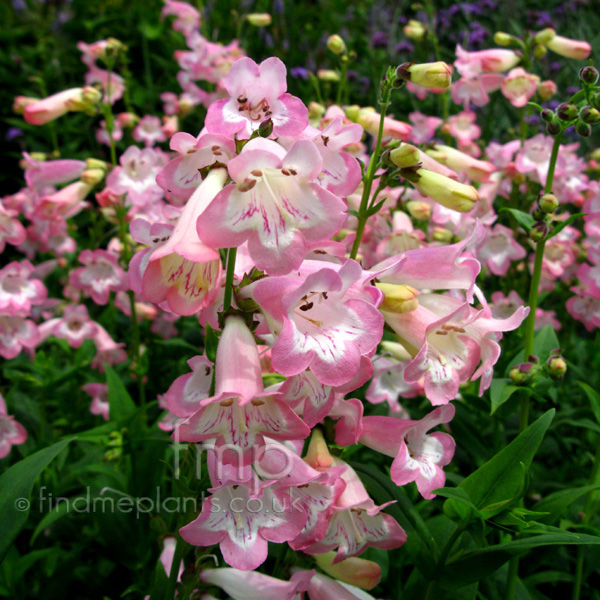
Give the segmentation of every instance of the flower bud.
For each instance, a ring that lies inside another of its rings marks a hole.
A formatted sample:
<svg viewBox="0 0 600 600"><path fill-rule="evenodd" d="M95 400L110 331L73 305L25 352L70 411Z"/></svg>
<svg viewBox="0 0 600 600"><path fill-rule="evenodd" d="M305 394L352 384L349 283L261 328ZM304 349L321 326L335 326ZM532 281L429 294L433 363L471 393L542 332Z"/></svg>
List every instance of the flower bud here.
<svg viewBox="0 0 600 600"><path fill-rule="evenodd" d="M327 46L330 51L337 55L346 54L347 50L344 40L338 35L334 34L329 37L327 41Z"/></svg>
<svg viewBox="0 0 600 600"><path fill-rule="evenodd" d="M535 35L534 39L537 44L546 45L550 40L556 36L555 30L548 28L539 32Z"/></svg>
<svg viewBox="0 0 600 600"><path fill-rule="evenodd" d="M546 108L541 111L540 116L543 121L547 123L552 123L555 119L555 113L551 110Z"/></svg>
<svg viewBox="0 0 600 600"><path fill-rule="evenodd" d="M122 127L134 127L139 121L139 117L133 113L124 112L117 115L117 119ZM181 108L181 102L180 105Z"/></svg>
<svg viewBox="0 0 600 600"><path fill-rule="evenodd" d="M453 232L443 227L437 226L433 228L432 239L437 242L440 242L446 244L450 244L454 236Z"/></svg>
<svg viewBox="0 0 600 600"><path fill-rule="evenodd" d="M510 34L503 32L496 32L493 39L496 44L500 46L509 46L514 38Z"/></svg>
<svg viewBox="0 0 600 600"><path fill-rule="evenodd" d="M273 121L270 117L260 123L258 130L259 137L268 138L272 134L273 130Z"/></svg>
<svg viewBox="0 0 600 600"><path fill-rule="evenodd" d="M272 21L271 15L268 13L252 13L246 15L246 20L252 25L256 27L265 27L270 25Z"/></svg>
<svg viewBox="0 0 600 600"><path fill-rule="evenodd" d="M336 553L332 551L324 554L319 554L314 557L319 567L327 574L338 580L365 590L370 590L378 584L381 578L381 567L374 562L357 557L351 557L334 564L333 563Z"/></svg>
<svg viewBox="0 0 600 600"><path fill-rule="evenodd" d="M431 216L432 207L429 203L422 201L418 201L412 200L405 204L406 209L412 217L418 220L428 220Z"/></svg>
<svg viewBox="0 0 600 600"><path fill-rule="evenodd" d="M578 60L584 60L588 58L591 52L591 47L589 43L585 41L574 40L560 36L554 35L548 42L544 44L548 49L562 56Z"/></svg>
<svg viewBox="0 0 600 600"><path fill-rule="evenodd" d="M101 182L104 178L106 173L104 169L96 168L88 169L83 172L80 178L83 183L94 186Z"/></svg>
<svg viewBox="0 0 600 600"><path fill-rule="evenodd" d="M337 71L324 69L317 70L317 76L319 80L329 82L340 82L340 76Z"/></svg>
<svg viewBox="0 0 600 600"><path fill-rule="evenodd" d="M412 356L405 347L401 344L397 342L385 341L381 341L380 346L381 350L393 356L396 360L401 361L407 360L412 358Z"/></svg>
<svg viewBox="0 0 600 600"><path fill-rule="evenodd" d="M381 307L382 310L395 313L406 313L418 309L418 298L419 292L415 289L408 285L400 285L384 283L377 283L376 286L383 292L385 297Z"/></svg>
<svg viewBox="0 0 600 600"><path fill-rule="evenodd" d="M479 200L479 195L476 189L472 186L466 185L434 172L422 168L417 170L418 180L412 183L422 195L427 196L442 205L453 210L466 213L471 211Z"/></svg>
<svg viewBox="0 0 600 600"><path fill-rule="evenodd" d="M545 46L541 45L536 45L533 50L533 54L536 59L540 59L544 57L547 53L547 49Z"/></svg>
<svg viewBox="0 0 600 600"><path fill-rule="evenodd" d="M396 71L397 77L411 82L426 88L443 89L450 87L453 70L453 67L442 61L431 63L424 63L420 64L414 63L405 63L399 66Z"/></svg>
<svg viewBox="0 0 600 600"><path fill-rule="evenodd" d="M559 204L558 200L555 195L550 193L546 193L540 197L538 202L541 209L544 213L553 213L558 208Z"/></svg>
<svg viewBox="0 0 600 600"><path fill-rule="evenodd" d="M546 128L547 134L554 137L554 136L558 135L561 131L561 125L556 122L552 122L547 124Z"/></svg>
<svg viewBox="0 0 600 600"><path fill-rule="evenodd" d="M564 121L571 121L577 118L578 112L576 105L572 103L566 103L566 102L559 105L556 110L556 113L559 118Z"/></svg>
<svg viewBox="0 0 600 600"><path fill-rule="evenodd" d="M589 137L591 134L591 125L588 124L581 120L578 120L575 125L575 130L578 135L582 137Z"/></svg>
<svg viewBox="0 0 600 600"><path fill-rule="evenodd" d="M539 97L544 101L548 100L555 95L557 91L557 87L556 83L550 80L546 80L539 83L537 90Z"/></svg>
<svg viewBox="0 0 600 600"><path fill-rule="evenodd" d="M586 84L591 85L595 84L598 80L599 76L599 72L595 67L591 66L587 66L582 68L579 72L579 77L580 81Z"/></svg>
<svg viewBox="0 0 600 600"><path fill-rule="evenodd" d="M31 104L39 101L39 99L37 98L21 96L16 96L14 99L13 106L12 108L14 113L22 115L26 107Z"/></svg>
<svg viewBox="0 0 600 600"><path fill-rule="evenodd" d="M579 113L579 118L585 123L590 124L594 124L600 120L600 111L590 106L584 106Z"/></svg>
<svg viewBox="0 0 600 600"><path fill-rule="evenodd" d="M324 468L322 469L329 468L333 463L333 458L330 453L322 432L319 428L315 428L312 432L306 456L304 457L304 461L315 469Z"/></svg>
<svg viewBox="0 0 600 600"><path fill-rule="evenodd" d="M554 380L559 380L563 378L567 370L567 364L563 357L559 355L551 356L550 357L547 362L548 373L550 377Z"/></svg>
<svg viewBox="0 0 600 600"><path fill-rule="evenodd" d="M541 221L534 224L529 231L529 236L533 241L538 242L543 240L549 234L550 230L547 224Z"/></svg>
<svg viewBox="0 0 600 600"><path fill-rule="evenodd" d="M348 119L354 122L357 122L360 114L360 107L357 105L351 105L351 106L344 107L345 113Z"/></svg>
<svg viewBox="0 0 600 600"><path fill-rule="evenodd" d="M85 161L87 169L100 169L104 171L108 170L109 166L107 162L94 158L89 158Z"/></svg>
<svg viewBox="0 0 600 600"><path fill-rule="evenodd" d="M527 374L522 372L519 367L515 367L509 371L509 377L515 385L520 385L526 382L527 378Z"/></svg>
<svg viewBox="0 0 600 600"><path fill-rule="evenodd" d="M424 25L420 21L410 19L408 24L404 26L403 30L406 37L413 40L418 41L422 41L426 34L426 29Z"/></svg>
<svg viewBox="0 0 600 600"><path fill-rule="evenodd" d="M420 161L420 150L411 144L403 144L399 147L394 149L390 152L390 160L392 164L399 168L411 167Z"/></svg>
<svg viewBox="0 0 600 600"><path fill-rule="evenodd" d="M309 120L318 121L322 118L326 111L325 107L317 102L309 102L308 108L308 112Z"/></svg>

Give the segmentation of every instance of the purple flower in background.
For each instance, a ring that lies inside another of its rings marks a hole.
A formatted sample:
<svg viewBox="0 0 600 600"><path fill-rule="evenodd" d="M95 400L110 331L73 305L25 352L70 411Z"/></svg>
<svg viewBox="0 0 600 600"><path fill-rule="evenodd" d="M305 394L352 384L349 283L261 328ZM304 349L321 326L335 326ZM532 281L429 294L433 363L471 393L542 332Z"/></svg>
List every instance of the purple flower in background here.
<svg viewBox="0 0 600 600"><path fill-rule="evenodd" d="M295 78L304 79L304 80L308 79L308 72L306 68L301 66L296 66L298 67L292 67L290 70L290 75Z"/></svg>
<svg viewBox="0 0 600 600"><path fill-rule="evenodd" d="M23 131L15 127L10 127L7 131L5 135L5 140L10 141L23 135Z"/></svg>
<svg viewBox="0 0 600 600"><path fill-rule="evenodd" d="M414 51L414 47L412 43L411 43L407 40L403 40L395 47L394 51L399 54L403 54L405 53L409 54L413 52Z"/></svg>
<svg viewBox="0 0 600 600"><path fill-rule="evenodd" d="M388 44L388 39L387 35L383 32L377 32L371 37L370 44L373 48L386 48Z"/></svg>

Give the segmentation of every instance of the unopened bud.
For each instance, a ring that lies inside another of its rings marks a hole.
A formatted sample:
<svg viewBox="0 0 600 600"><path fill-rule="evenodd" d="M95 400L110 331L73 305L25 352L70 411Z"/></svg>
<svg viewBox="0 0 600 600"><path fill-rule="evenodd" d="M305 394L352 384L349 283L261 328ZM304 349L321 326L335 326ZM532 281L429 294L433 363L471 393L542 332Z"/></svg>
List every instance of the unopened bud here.
<svg viewBox="0 0 600 600"><path fill-rule="evenodd" d="M416 171L416 179L413 184L421 194L430 198L449 209L464 213L469 212L473 209L480 198L478 192L474 187L459 182L434 172L421 168Z"/></svg>
<svg viewBox="0 0 600 600"><path fill-rule="evenodd" d="M357 122L360 114L360 107L357 105L351 105L351 106L344 107L345 113L348 119L354 122Z"/></svg>
<svg viewBox="0 0 600 600"><path fill-rule="evenodd" d="M546 129L547 134L554 137L558 135L561 131L561 127L560 123L556 122L552 122L547 124Z"/></svg>
<svg viewBox="0 0 600 600"><path fill-rule="evenodd" d="M104 171L108 170L109 164L104 161L94 158L89 158L85 161L87 169L100 169Z"/></svg>
<svg viewBox="0 0 600 600"><path fill-rule="evenodd" d="M344 40L339 35L335 34L329 37L327 41L327 46L330 51L337 55L346 54L347 50Z"/></svg>
<svg viewBox="0 0 600 600"><path fill-rule="evenodd" d="M587 66L580 69L579 74L579 78L583 83L591 85L595 84L598 80L599 76L599 72L595 67L591 66Z"/></svg>
<svg viewBox="0 0 600 600"><path fill-rule="evenodd" d="M551 110L546 108L541 111L540 116L543 121L547 123L552 123L555 119L555 113Z"/></svg>
<svg viewBox="0 0 600 600"><path fill-rule="evenodd" d="M265 27L270 25L272 21L271 15L268 13L253 13L246 15L246 20L252 25L258 27Z"/></svg>
<svg viewBox="0 0 600 600"><path fill-rule="evenodd" d="M122 127L134 127L139 121L139 117L133 113L124 112L117 115L117 119ZM180 108L182 106L180 101Z"/></svg>
<svg viewBox="0 0 600 600"><path fill-rule="evenodd" d="M541 221L536 223L530 228L529 232L529 236L533 241L538 242L546 238L549 232L549 228L547 224Z"/></svg>
<svg viewBox="0 0 600 600"><path fill-rule="evenodd" d="M553 213L558 208L559 204L558 200L554 194L548 193L542 195L539 200L539 205L542 211L546 213Z"/></svg>
<svg viewBox="0 0 600 600"><path fill-rule="evenodd" d="M535 35L534 39L537 44L546 45L551 39L555 37L556 33L552 28L548 28L539 32Z"/></svg>
<svg viewBox="0 0 600 600"><path fill-rule="evenodd" d="M428 202L412 200L405 204L406 209L412 217L418 220L428 220L431 216L432 207Z"/></svg>
<svg viewBox="0 0 600 600"><path fill-rule="evenodd" d="M304 461L315 469L322 468L322 469L329 468L333 463L333 458L330 453L322 432L319 428L313 429L306 456L304 457Z"/></svg>
<svg viewBox="0 0 600 600"><path fill-rule="evenodd" d="M376 286L383 292L385 297L380 310L396 313L405 313L415 311L418 307L418 298L419 292L410 286L406 285L400 285L384 283L377 283Z"/></svg>
<svg viewBox="0 0 600 600"><path fill-rule="evenodd" d="M321 104L313 101L309 103L308 108L308 115L309 119L314 119L318 120L322 118L326 111L325 107Z"/></svg>
<svg viewBox="0 0 600 600"><path fill-rule="evenodd" d="M317 76L319 80L329 82L340 82L340 75L337 71L325 69L321 69L317 71Z"/></svg>
<svg viewBox="0 0 600 600"><path fill-rule="evenodd" d="M378 584L381 578L381 567L374 562L357 557L351 557L334 564L336 553L332 551L324 554L319 554L314 557L319 567L326 573L336 579L365 590L370 590Z"/></svg>
<svg viewBox="0 0 600 600"><path fill-rule="evenodd" d="M268 138L272 134L273 130L273 122L271 118L268 118L260 123L258 130L259 137Z"/></svg>
<svg viewBox="0 0 600 600"><path fill-rule="evenodd" d="M426 29L424 25L420 21L416 20L409 20L408 24L404 26L403 30L406 37L407 37L416 41L422 41L426 34Z"/></svg>
<svg viewBox="0 0 600 600"><path fill-rule="evenodd" d="M96 168L92 169L86 169L82 174L80 178L83 183L94 186L101 182L104 178L106 173L104 169Z"/></svg>
<svg viewBox="0 0 600 600"><path fill-rule="evenodd" d="M547 101L555 95L557 91L557 86L555 82L551 80L546 80L541 82L538 86L537 90L538 94L542 100Z"/></svg>
<svg viewBox="0 0 600 600"><path fill-rule="evenodd" d="M394 149L390 152L390 160L392 164L399 168L403 168L410 167L416 164L420 161L420 150L411 144L403 144L399 147Z"/></svg>
<svg viewBox="0 0 600 600"><path fill-rule="evenodd" d="M575 104L566 102L559 105L556 110L556 113L559 118L564 121L571 121L577 118L578 110Z"/></svg>
<svg viewBox="0 0 600 600"><path fill-rule="evenodd" d="M600 111L590 106L584 106L579 113L579 117L584 123L593 124L600 120Z"/></svg>
<svg viewBox="0 0 600 600"><path fill-rule="evenodd" d="M95 105L99 103L102 98L102 94L100 90L91 86L85 86L82 91L82 98L83 102L91 105Z"/></svg>
<svg viewBox="0 0 600 600"><path fill-rule="evenodd" d="M450 87L453 71L453 67L442 61L431 63L405 63L399 66L396 71L397 77L421 86L426 88L443 89Z"/></svg>
<svg viewBox="0 0 600 600"><path fill-rule="evenodd" d="M493 39L496 44L500 46L509 46L514 38L510 34L503 32L496 32Z"/></svg>
<svg viewBox="0 0 600 600"><path fill-rule="evenodd" d="M548 51L546 47L538 44L534 47L533 51L533 55L536 59L540 59L544 57L547 53Z"/></svg>
<svg viewBox="0 0 600 600"><path fill-rule="evenodd" d="M591 134L592 128L591 130L591 125L583 121L580 120L579 119L575 125L575 130L578 135L582 137L589 137Z"/></svg>
<svg viewBox="0 0 600 600"><path fill-rule="evenodd" d="M440 242L445 244L449 244L452 240L454 236L453 232L447 229L442 227L437 226L433 228L432 239L437 242Z"/></svg>
<svg viewBox="0 0 600 600"><path fill-rule="evenodd" d="M527 374L523 373L518 367L515 367L509 371L509 377L515 385L519 385L524 384L528 377Z"/></svg>
<svg viewBox="0 0 600 600"><path fill-rule="evenodd" d="M548 373L551 378L555 380L559 380L563 378L567 370L567 364L562 356L558 355L559 356L552 356L549 358L547 363Z"/></svg>

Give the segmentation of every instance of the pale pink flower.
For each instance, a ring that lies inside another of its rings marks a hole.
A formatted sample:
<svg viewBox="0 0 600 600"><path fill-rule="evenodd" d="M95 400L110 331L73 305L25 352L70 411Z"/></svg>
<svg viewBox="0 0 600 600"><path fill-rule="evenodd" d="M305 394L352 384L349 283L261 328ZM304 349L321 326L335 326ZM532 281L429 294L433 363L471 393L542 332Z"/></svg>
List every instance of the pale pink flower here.
<svg viewBox="0 0 600 600"><path fill-rule="evenodd" d="M83 390L92 397L92 402L90 406L90 412L95 415L101 415L105 421L109 421L109 415L108 388L107 384L96 383L88 383L83 386Z"/></svg>
<svg viewBox="0 0 600 600"><path fill-rule="evenodd" d="M465 51L459 44L456 48L457 59L454 62L456 69L462 76L470 79L482 73L500 73L513 68L520 62L521 56L512 50L504 49L488 49L480 51L470 52Z"/></svg>
<svg viewBox="0 0 600 600"><path fill-rule="evenodd" d="M547 175L549 167L553 143L553 138L540 133L534 137L526 140L521 149L517 154L515 160L515 166L518 171L523 174L527 174L540 184L545 185Z"/></svg>
<svg viewBox="0 0 600 600"><path fill-rule="evenodd" d="M92 189L93 186L82 181L78 181L68 185L56 192L39 198L34 213L37 218L43 220L65 220L77 214L87 206L84 200Z"/></svg>
<svg viewBox="0 0 600 600"><path fill-rule="evenodd" d="M172 16L176 17L173 23L173 29L186 35L198 29L200 25L200 14L196 8L190 4L186 2L174 0L164 0L165 4L161 12L161 17Z"/></svg>
<svg viewBox="0 0 600 600"><path fill-rule="evenodd" d="M429 117L419 112L413 112L409 114L409 119L413 126L412 130L410 131L409 140L414 143L421 144L427 142L434 137L436 129L443 123L442 119L435 117Z"/></svg>
<svg viewBox="0 0 600 600"><path fill-rule="evenodd" d="M0 460L9 454L12 445L19 445L25 442L28 436L27 432L23 426L7 413L7 408L4 399L0 393Z"/></svg>
<svg viewBox="0 0 600 600"><path fill-rule="evenodd" d="M474 140L478 139L481 134L481 130L476 123L476 114L472 111L462 111L462 112L449 118L448 123L448 130L451 135L456 138L459 145L468 145Z"/></svg>
<svg viewBox="0 0 600 600"><path fill-rule="evenodd" d="M98 332L98 326L94 321L90 320L86 305L70 305L65 307L62 318L57 318L51 319L43 323L39 327L39 331L42 339L46 339L48 336L52 335L58 338L66 339L70 346L74 348L79 348L85 339L93 339Z"/></svg>
<svg viewBox="0 0 600 600"><path fill-rule="evenodd" d="M23 153L25 165L25 180L29 188L33 190L40 191L47 187L52 187L78 179L87 167L85 161L67 159L44 161L38 161L31 158L27 153Z"/></svg>
<svg viewBox="0 0 600 600"><path fill-rule="evenodd" d="M100 123L100 127L95 131L96 138L99 143L109 146L111 145L111 137L108 132L106 128L106 121L102 120ZM113 124L112 139L115 143L121 140L123 136L123 130L121 125L118 119L114 119Z"/></svg>
<svg viewBox="0 0 600 600"><path fill-rule="evenodd" d="M401 140L407 142L409 138L412 129L412 125L396 120L389 116L384 117L384 125L383 136ZM380 120L380 114L376 112L372 107L361 108L358 117L357 122L364 127L367 132L377 138Z"/></svg>
<svg viewBox="0 0 600 600"><path fill-rule="evenodd" d="M43 303L47 296L47 289L41 281L32 277L35 267L28 261L19 262L15 261L10 263L0 270L0 313L15 316L28 316L32 306Z"/></svg>
<svg viewBox="0 0 600 600"><path fill-rule="evenodd" d="M452 85L452 95L453 101L457 104L462 104L467 111L471 103L477 106L485 106L490 100L488 94L499 89L500 89L504 76L490 73L488 74L484 73L469 79L462 77Z"/></svg>
<svg viewBox="0 0 600 600"><path fill-rule="evenodd" d="M23 347L28 348L33 348L40 342L40 336L37 326L30 320L23 317L17 316L0 315L0 355L6 359L10 359L16 357L21 351Z"/></svg>
<svg viewBox="0 0 600 600"><path fill-rule="evenodd" d="M25 121L31 124L38 125L42 125L54 120L62 116L82 103L84 90L83 88L72 88L50 96L44 99L35 101L28 104L25 108L23 114Z"/></svg>
<svg viewBox="0 0 600 600"><path fill-rule="evenodd" d="M206 127L209 132L230 135L236 134L239 139L248 139L253 132L257 130L262 122L269 119L273 122L273 136L297 136L308 126L308 110L301 100L286 92L286 68L282 61L274 57L269 58L258 65L251 58L243 57L235 62L222 82L230 97L222 100L218 100L210 105L206 119Z"/></svg>
<svg viewBox="0 0 600 600"><path fill-rule="evenodd" d="M197 229L200 239L212 248L236 247L248 240L248 250L257 267L274 275L282 275L298 267L306 255L309 243L328 239L338 231L346 217L346 206L344 202L313 181L322 170L322 158L314 144L308 140L297 140L288 151L273 141L259 138L248 142L240 155L228 162L228 171L235 184L226 186L198 218Z"/></svg>
<svg viewBox="0 0 600 600"><path fill-rule="evenodd" d="M440 424L450 422L454 416L455 410L454 405L448 404L434 410L419 421L413 421L388 417L364 417L363 422L363 433L358 441L370 448L394 458L390 472L391 478L399 487L415 481L418 490L424 498L431 499L435 497L433 490L444 487L446 477L442 468L452 460L455 448L455 442L449 434L441 432L426 434L430 429Z"/></svg>
<svg viewBox="0 0 600 600"><path fill-rule="evenodd" d="M113 71L109 74L107 70L92 66L85 76L86 85L91 86L98 83L104 91L103 102L113 104L122 98L125 87L125 79Z"/></svg>
<svg viewBox="0 0 600 600"><path fill-rule="evenodd" d="M110 291L123 291L127 290L126 274L118 264L118 258L115 254L101 249L93 250L86 249L79 254L79 262L84 265L71 272L69 278L69 283L74 287L84 292L85 296L92 298L96 304L104 305L108 303Z"/></svg>
<svg viewBox="0 0 600 600"><path fill-rule="evenodd" d="M0 254L4 251L5 246L7 242L12 245L17 245L21 244L25 241L27 234L25 229L18 219L16 214L12 211L5 208L2 202L0 200Z"/></svg>
<svg viewBox="0 0 600 600"><path fill-rule="evenodd" d="M591 52L591 46L588 42L584 41L570 39L559 35L554 35L549 41L544 44L550 50L562 56L578 60L584 60L588 58Z"/></svg>
<svg viewBox="0 0 600 600"><path fill-rule="evenodd" d="M537 75L529 74L523 68L520 67L512 69L504 79L501 87L503 95L508 99L513 106L518 107L524 107L530 99L536 94L540 79Z"/></svg>
<svg viewBox="0 0 600 600"><path fill-rule="evenodd" d="M162 123L159 117L151 115L145 115L134 128L132 136L135 141L144 143L146 147L154 146L156 143L164 141L167 139L165 134L162 130Z"/></svg>
<svg viewBox="0 0 600 600"><path fill-rule="evenodd" d="M514 238L513 231L503 225L497 224L490 230L484 243L480 248L478 252L478 256L481 261L486 264L493 274L502 276L506 275L512 261L522 260L526 255L526 251Z"/></svg>
<svg viewBox="0 0 600 600"><path fill-rule="evenodd" d="M97 352L92 362L92 368L97 368L102 371L105 364L112 365L123 362L127 359L127 355L123 348L126 344L115 342L107 331L96 322L96 332L93 339L96 346Z"/></svg>

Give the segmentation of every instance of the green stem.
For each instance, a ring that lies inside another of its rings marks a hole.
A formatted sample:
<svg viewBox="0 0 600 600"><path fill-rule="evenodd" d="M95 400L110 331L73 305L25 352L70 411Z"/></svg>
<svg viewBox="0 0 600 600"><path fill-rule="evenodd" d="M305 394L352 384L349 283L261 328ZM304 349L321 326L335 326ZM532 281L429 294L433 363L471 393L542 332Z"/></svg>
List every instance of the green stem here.
<svg viewBox="0 0 600 600"><path fill-rule="evenodd" d="M342 65L341 70L340 81L338 86L336 102L337 106L341 106L342 102L343 92L346 85L346 74L348 66L348 58L345 54L341 59Z"/></svg>
<svg viewBox="0 0 600 600"><path fill-rule="evenodd" d="M505 600L514 600L515 598L518 579L519 559L518 556L512 558L509 563L509 567L507 579L507 586L505 596Z"/></svg>
<svg viewBox="0 0 600 600"><path fill-rule="evenodd" d="M233 294L233 283L237 248L231 248L228 250L227 265L226 278L223 308L223 314L230 308Z"/></svg>
<svg viewBox="0 0 600 600"><path fill-rule="evenodd" d="M361 242L367 220L369 215L368 210L368 204L373 182L381 151L381 142L383 135L385 117L387 109L390 103L391 91L391 87L388 83L382 91L381 110L379 126L375 149L371 157L363 186L363 191L360 205L358 213L358 223L356 235L350 255L350 259L356 259Z"/></svg>
<svg viewBox="0 0 600 600"><path fill-rule="evenodd" d="M177 541L172 564L170 569L169 578L165 587L165 594L164 596L165 600L173 600L179 571L179 567L182 559L186 551L186 542L182 539L180 535L177 535Z"/></svg>

